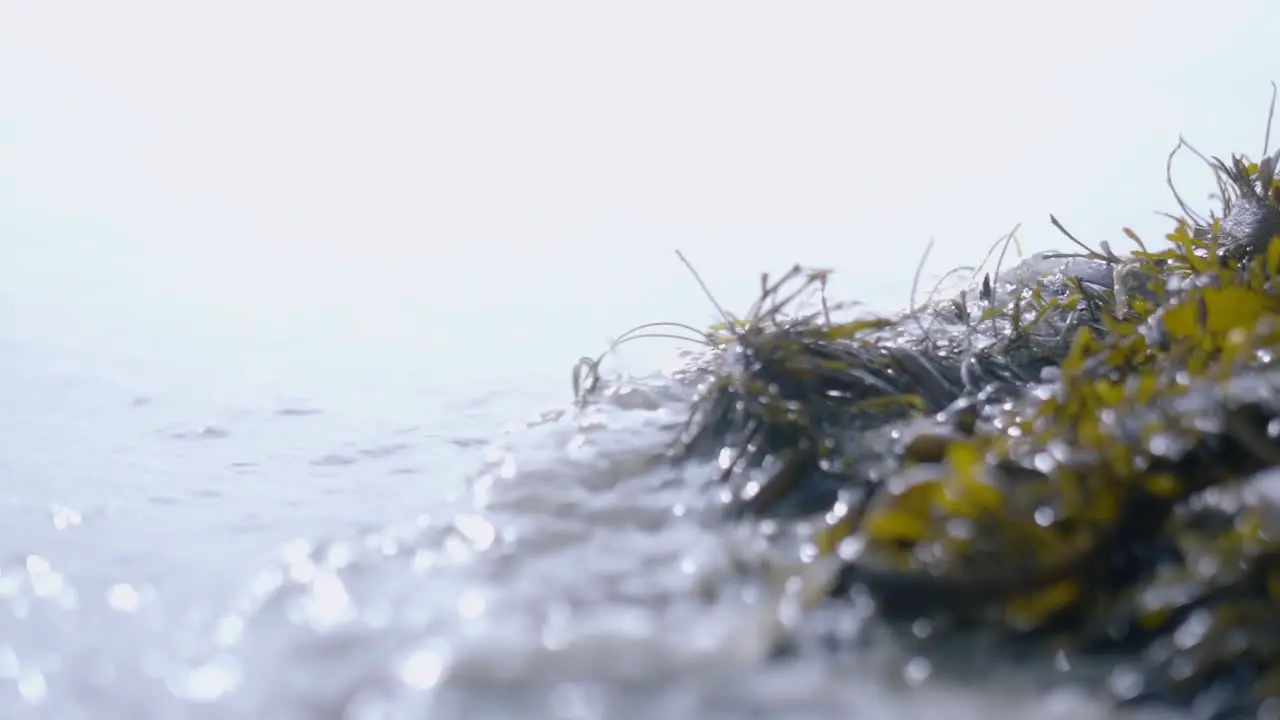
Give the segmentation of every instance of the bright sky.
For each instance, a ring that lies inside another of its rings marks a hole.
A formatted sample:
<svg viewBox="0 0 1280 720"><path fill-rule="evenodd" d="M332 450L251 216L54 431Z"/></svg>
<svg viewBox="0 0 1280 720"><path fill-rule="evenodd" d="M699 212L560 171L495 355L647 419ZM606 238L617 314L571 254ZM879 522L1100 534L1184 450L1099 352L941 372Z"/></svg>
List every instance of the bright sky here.
<svg viewBox="0 0 1280 720"><path fill-rule="evenodd" d="M904 306L912 269L931 236L933 274L972 260L1018 221L1032 248L1061 244L1046 220L1052 211L1080 236L1122 242L1122 224L1156 236L1167 224L1151 212L1173 207L1162 179L1165 155L1183 132L1206 153L1260 152L1271 80L1280 78L1272 41L1280 32L1275 1L781 1L293 2L274 0L77 2L0 0L0 322L38 324L57 317L114 331L139 325L204 323L254 343L309 327L361 342L395 343L425 330L447 342L540 339L546 362L571 360L636 322L669 318L704 323L711 312L671 252L683 248L730 306L743 307L761 270L779 271L797 261L840 270L843 291L889 308ZM1207 173L1185 158L1176 172L1193 197L1208 192Z"/></svg>

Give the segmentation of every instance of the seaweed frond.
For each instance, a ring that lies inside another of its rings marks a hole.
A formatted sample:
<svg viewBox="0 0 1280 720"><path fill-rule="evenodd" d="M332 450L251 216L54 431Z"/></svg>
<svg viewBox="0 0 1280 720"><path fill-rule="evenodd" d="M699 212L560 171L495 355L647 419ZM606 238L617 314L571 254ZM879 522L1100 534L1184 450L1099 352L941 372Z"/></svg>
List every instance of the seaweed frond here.
<svg viewBox="0 0 1280 720"><path fill-rule="evenodd" d="M731 517L788 520L817 526L807 558L833 558L843 568L830 590L836 599L855 591L872 598L886 621L927 619L936 627L986 630L1021 648L1124 656L1131 678L1116 700L1193 703L1226 718L1280 705L1280 383L1280 151L1269 156L1275 84L1261 159L1207 157L1181 137L1166 161L1166 180L1179 210L1161 247L1122 229L1136 249L1121 256L1105 240L1090 248L1051 214L1049 223L1075 247L1070 252L1041 253L1002 273L1017 226L967 270L972 284L953 298L916 300L931 240L913 277L909 307L901 315L838 319L826 296L830 271L794 267L774 280L763 274L759 296L740 320L715 305L725 322L706 332L665 324L643 327L616 342L660 334L704 344L713 363L672 453L673 462L713 461L713 481L728 486ZM1204 214L1192 209L1172 182L1173 159L1185 147L1214 173L1216 207ZM1002 249L992 272L983 272L998 245ZM803 300L816 298L819 310L802 311ZM596 379L599 359L584 363Z"/></svg>

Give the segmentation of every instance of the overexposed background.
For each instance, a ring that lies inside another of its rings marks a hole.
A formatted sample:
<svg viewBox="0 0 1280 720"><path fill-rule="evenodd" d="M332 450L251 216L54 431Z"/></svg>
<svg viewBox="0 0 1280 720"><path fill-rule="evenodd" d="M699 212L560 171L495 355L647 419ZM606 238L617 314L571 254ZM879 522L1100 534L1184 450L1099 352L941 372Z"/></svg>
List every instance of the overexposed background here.
<svg viewBox="0 0 1280 720"><path fill-rule="evenodd" d="M404 370L408 354L423 374L482 380L536 369L563 379L571 362L634 324L660 318L706 323L713 312L672 252L681 248L731 309L749 302L760 270L780 271L796 262L837 269L840 293L889 310L906 305L912 270L932 236L931 274L977 260L989 243L1021 221L1028 248L1062 245L1046 218L1053 211L1079 236L1125 246L1121 225L1158 238L1168 223L1151 212L1174 207L1164 185L1164 160L1180 132L1210 153L1260 152L1280 17L1267 0L1155 2L942 1L784 2L672 1L618 2L77 2L4 0L0 6L0 318L6 329L95 347L97 353L181 353L211 345L233 350L214 362L269 363L286 346L298 357L342 353L353 376ZM1179 183L1196 199L1209 191L1208 174L1185 154L1178 168Z"/></svg>

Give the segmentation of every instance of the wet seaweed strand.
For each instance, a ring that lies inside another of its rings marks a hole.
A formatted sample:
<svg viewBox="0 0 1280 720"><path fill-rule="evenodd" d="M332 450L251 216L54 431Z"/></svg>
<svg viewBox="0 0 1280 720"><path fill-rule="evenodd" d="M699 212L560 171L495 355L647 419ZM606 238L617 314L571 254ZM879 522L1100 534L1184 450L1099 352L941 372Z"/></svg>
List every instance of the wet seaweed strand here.
<svg viewBox="0 0 1280 720"><path fill-rule="evenodd" d="M828 553L847 548L841 587L864 586L889 616L948 615L1022 632L1072 630L1077 644L1095 649L1135 643L1136 635L1158 636L1178 613L1132 611L1134 631L1090 637L1084 632L1127 591L1137 597L1140 587L1185 559L1168 518L1206 493L1275 465L1280 451L1273 428L1280 411L1272 398L1280 384L1272 358L1280 344L1277 297L1272 279L1280 268L1280 245L1271 242L1255 254L1223 254L1241 246L1216 223L1207 235L1185 221L1169 236L1173 249L1128 261L1165 282L1156 297L1134 294L1121 317L1115 310L1114 291L1068 282L1066 300L1017 291L984 349L964 348L971 331L940 352L931 337L907 351L942 377L953 376L956 361L998 367L1003 377L983 385L950 383L957 399L941 410L942 428L920 431L945 396L926 396L891 406L906 418L888 417L880 400L909 397L918 384L889 360L903 355L866 350L847 355L849 373L835 372L827 350L817 376L833 379L886 375L902 381L889 387L864 382L846 393L856 399L837 412L829 398L813 404L814 390L791 379L810 376L794 328L788 337L739 338L753 361L732 380L721 379L720 394L737 398L718 421L737 414L744 449L742 465L727 465L724 480L731 483L735 471L807 448L807 466L783 463L772 479L756 484L781 483L790 493L755 490L754 498L804 494L806 480L845 467L836 495L857 498L821 539ZM866 434L849 429L889 424L901 435L909 424L917 426L914 440L895 453L869 453ZM1194 693L1186 679L1132 696L1184 702L1218 686L1220 657ZM1161 663L1146 650L1144 675L1155 679L1188 673L1195 655L1171 654ZM1027 382L1033 368L1055 367L1058 378L1046 383ZM771 418L755 412L754 406L804 408ZM1253 393L1227 393L1223 383L1252 381ZM1269 568L1276 548L1270 547L1253 561ZM686 451L709 438L692 432ZM1232 600L1217 611L1231 615L1240 601ZM743 387L758 399L743 402ZM791 341L786 351L768 344ZM999 320L990 310L979 319Z"/></svg>
<svg viewBox="0 0 1280 720"><path fill-rule="evenodd" d="M886 618L946 618L950 627L985 627L1061 651L1125 653L1127 682L1112 683L1119 700L1173 702L1213 717L1244 717L1280 701L1280 283L1280 152L1259 161L1206 159L1219 181L1221 208L1204 218L1183 203L1163 248L1150 249L1128 230L1139 249L1126 256L1088 248L1051 220L1082 251L1041 256L1059 269L1027 279L1025 266L989 276L965 293L894 317L837 322L825 295L826 273L797 268L769 283L743 321L732 317L705 335L707 380L673 454L676 462L715 457L719 481L733 490L735 516L817 522L816 554L838 557L843 567L831 594L866 591ZM788 312L801 299L816 294L821 310L807 315Z"/></svg>

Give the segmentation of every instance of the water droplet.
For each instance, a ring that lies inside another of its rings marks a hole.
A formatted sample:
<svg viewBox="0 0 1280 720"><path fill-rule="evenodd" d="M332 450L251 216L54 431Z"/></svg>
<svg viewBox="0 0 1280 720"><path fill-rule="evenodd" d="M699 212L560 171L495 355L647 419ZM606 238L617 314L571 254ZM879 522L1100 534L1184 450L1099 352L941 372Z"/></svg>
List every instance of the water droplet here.
<svg viewBox="0 0 1280 720"><path fill-rule="evenodd" d="M217 624L214 635L215 644L220 647L230 647L237 643L243 635L245 624L243 619L238 616L229 616L221 619Z"/></svg>
<svg viewBox="0 0 1280 720"><path fill-rule="evenodd" d="M284 543L281 547L280 552L281 556L285 561L292 562L302 560L308 560L313 549L312 543L305 538L295 538Z"/></svg>
<svg viewBox="0 0 1280 720"><path fill-rule="evenodd" d="M45 700L47 693L47 684L44 674L37 670L29 670L21 673L16 682L16 687L19 694L28 704L39 705Z"/></svg>
<svg viewBox="0 0 1280 720"><path fill-rule="evenodd" d="M469 514L463 514L454 519L454 527L467 539L474 549L481 551L489 549L496 539L496 530L493 525L479 515Z"/></svg>
<svg viewBox="0 0 1280 720"><path fill-rule="evenodd" d="M169 685L171 693L180 698L201 703L210 703L216 701L239 686L241 672L237 663L229 657L219 657L182 673L178 677L170 679Z"/></svg>
<svg viewBox="0 0 1280 720"><path fill-rule="evenodd" d="M314 562L308 557L297 557L288 562L287 569L288 576L291 581L300 584L306 584L312 581L316 574L318 569Z"/></svg>
<svg viewBox="0 0 1280 720"><path fill-rule="evenodd" d="M1212 627L1213 619L1211 612L1203 608L1192 613L1175 631L1172 638L1174 645L1181 650L1187 650L1201 642Z"/></svg>
<svg viewBox="0 0 1280 720"><path fill-rule="evenodd" d="M63 531L71 527L78 526L83 523L83 517L81 513L74 509L57 505L50 508L52 524L56 530Z"/></svg>
<svg viewBox="0 0 1280 720"><path fill-rule="evenodd" d="M1041 527L1049 527L1055 520L1055 512L1052 508L1045 506L1041 506L1034 511L1034 519L1037 525Z"/></svg>
<svg viewBox="0 0 1280 720"><path fill-rule="evenodd" d="M134 587L126 583L116 583L107 592L107 603L113 609L120 612L133 612L138 609L140 602L139 594Z"/></svg>
<svg viewBox="0 0 1280 720"><path fill-rule="evenodd" d="M679 562L679 568L682 573L688 575L696 575L699 571L699 567L697 559L689 555L684 555Z"/></svg>
<svg viewBox="0 0 1280 720"><path fill-rule="evenodd" d="M278 591L284 582L284 573L280 568L274 567L262 571L255 575L248 584L245 591L246 601L250 606L257 605L265 601Z"/></svg>
<svg viewBox="0 0 1280 720"><path fill-rule="evenodd" d="M399 676L402 682L411 687L420 690L428 690L432 688L442 679L445 669L445 661L440 653L425 649L419 649L410 654L400 665Z"/></svg>
<svg viewBox="0 0 1280 720"><path fill-rule="evenodd" d="M735 454L732 448L725 446L719 452L717 458L717 466L722 470L727 470L732 466Z"/></svg>
<svg viewBox="0 0 1280 720"><path fill-rule="evenodd" d="M1107 682L1108 687L1115 696L1122 700L1129 700L1138 696L1143 690L1145 683L1143 676L1137 669L1127 665L1123 665L1114 669L1108 677Z"/></svg>
<svg viewBox="0 0 1280 720"><path fill-rule="evenodd" d="M325 565L332 569L340 569L348 567L355 560L355 551L349 543L336 541L327 545L321 554L322 560Z"/></svg>
<svg viewBox="0 0 1280 720"><path fill-rule="evenodd" d="M478 591L473 590L465 592L457 603L457 612L461 618L470 620L478 618L484 614L487 606L487 601L483 594Z"/></svg>
<svg viewBox="0 0 1280 720"><path fill-rule="evenodd" d="M304 607L304 618L309 625L320 630L332 627L350 617L353 611L353 604L341 579L329 571L317 574L309 584L309 591Z"/></svg>
<svg viewBox="0 0 1280 720"><path fill-rule="evenodd" d="M1172 434L1168 432L1160 432L1151 436L1147 443L1147 449L1153 455L1159 457L1175 457L1180 454L1180 451L1183 444Z"/></svg>
<svg viewBox="0 0 1280 720"><path fill-rule="evenodd" d="M814 542L806 542L801 545L798 552L799 558L802 563L811 563L822 555L819 548Z"/></svg>
<svg viewBox="0 0 1280 720"><path fill-rule="evenodd" d="M31 555L26 558L26 568L29 575L30 586L34 595L41 598L54 598L59 595L62 601L72 601L73 598L61 574L53 570L47 559L37 555Z"/></svg>
<svg viewBox="0 0 1280 720"><path fill-rule="evenodd" d="M31 555L26 557L24 565L29 575L38 575L51 573L52 569L50 564L47 559L37 555Z"/></svg>
<svg viewBox="0 0 1280 720"><path fill-rule="evenodd" d="M976 534L976 529L973 522L967 518L956 517L949 519L946 523L946 532L948 536L958 540L970 540L974 538Z"/></svg>
<svg viewBox="0 0 1280 720"><path fill-rule="evenodd" d="M412 569L421 570L434 566L436 559L436 553L428 548L419 548L414 550L411 556ZM398 553L398 547L393 547L389 553L384 549L383 554L389 557Z"/></svg>
<svg viewBox="0 0 1280 720"><path fill-rule="evenodd" d="M1193 563L1193 570L1195 578L1202 581L1210 581L1218 574L1221 568L1221 560L1215 556L1209 555L1204 555Z"/></svg>
<svg viewBox="0 0 1280 720"><path fill-rule="evenodd" d="M906 664L903 670L903 678L910 685L915 686L919 685L928 679L932 673L932 665L928 660L922 657L915 657Z"/></svg>
<svg viewBox="0 0 1280 720"><path fill-rule="evenodd" d="M857 535L852 535L842 539L837 548L836 553L839 558L847 562L851 562L856 560L863 554L867 543L864 537Z"/></svg>
<svg viewBox="0 0 1280 720"><path fill-rule="evenodd" d="M927 638L932 635L934 630L933 623L927 619L922 618L914 621L911 626L911 630L913 635L918 638L923 639Z"/></svg>

